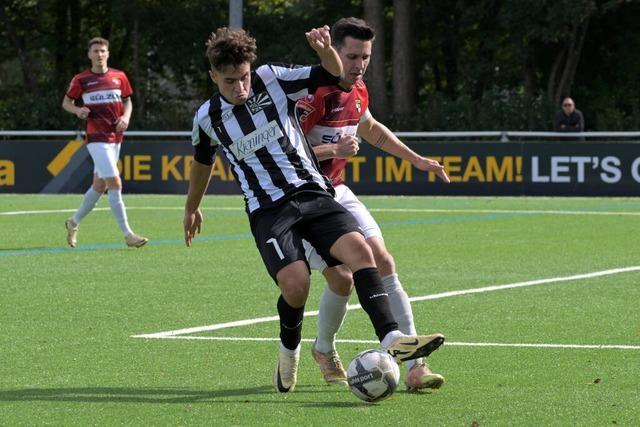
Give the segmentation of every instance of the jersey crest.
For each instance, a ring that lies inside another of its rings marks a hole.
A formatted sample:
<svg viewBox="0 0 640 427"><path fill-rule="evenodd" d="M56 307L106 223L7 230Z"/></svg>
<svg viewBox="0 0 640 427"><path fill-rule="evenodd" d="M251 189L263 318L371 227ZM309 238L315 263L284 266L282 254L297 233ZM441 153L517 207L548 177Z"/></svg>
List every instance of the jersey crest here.
<svg viewBox="0 0 640 427"><path fill-rule="evenodd" d="M247 100L247 106L252 114L256 114L261 111L265 108L273 104L273 102L267 92L263 91L255 95Z"/></svg>

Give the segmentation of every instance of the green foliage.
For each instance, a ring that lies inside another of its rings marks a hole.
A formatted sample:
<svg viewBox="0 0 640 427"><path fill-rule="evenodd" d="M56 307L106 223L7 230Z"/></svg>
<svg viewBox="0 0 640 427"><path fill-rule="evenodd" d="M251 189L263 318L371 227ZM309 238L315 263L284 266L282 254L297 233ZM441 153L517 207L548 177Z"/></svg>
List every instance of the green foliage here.
<svg viewBox="0 0 640 427"><path fill-rule="evenodd" d="M19 96L4 98L0 104L0 124L12 124L12 127L7 127L0 125L0 128L23 130L30 129L46 130L57 129L69 130L81 125L69 115L58 114L61 109L62 99L47 97L36 99L27 98Z"/></svg>
<svg viewBox="0 0 640 427"><path fill-rule="evenodd" d="M340 18L344 16L360 16L362 12L358 2L348 2L337 0L249 0L247 6L244 19L245 27L257 40L258 50L258 65L270 62L278 62L296 64L309 64L318 62L317 56L306 42L304 33L311 28L323 25L331 25ZM251 14L246 12L252 10Z"/></svg>
<svg viewBox="0 0 640 427"><path fill-rule="evenodd" d="M640 68L640 38L637 32L631 30L640 17L640 3L584 0L532 0L501 2L493 0L474 1L460 0L445 6L436 0L419 3L418 18L423 24L417 55L421 67L422 101L420 119L396 118L396 127L417 129L466 130L505 129L512 130L549 130L554 109L548 90L554 64L569 41L577 25L589 21L587 37L570 92L585 115L587 130L635 130L639 119L634 102L640 98L640 90L634 70ZM434 122L429 121L429 113L438 119ZM616 124L611 120L617 116Z"/></svg>
<svg viewBox="0 0 640 427"><path fill-rule="evenodd" d="M552 67L578 24L589 23L585 41L570 92L585 115L587 130L637 130L640 126L640 87L637 83L637 71L640 67L640 32L634 30L640 20L640 2L612 0L457 0L453 2L429 0L416 2L416 57L419 97L418 113L411 117L391 117L391 128L418 130L549 130L554 109L548 97ZM72 75L88 67L86 41L97 34L110 39L110 65L126 71L134 87L134 114L130 129L159 130L189 129L193 109L216 89L206 74L208 65L204 57L204 44L210 32L228 23L228 0L185 0L177 4L161 0L120 0L98 3L82 0L72 1L2 1L0 25L0 129L70 129L84 125L60 109L61 101ZM314 26L333 23L341 16L362 16L362 0L248 0L244 2L244 27L258 40L258 65L268 62L313 63L318 60L305 41L304 32ZM404 76L391 76L393 23L393 1L383 0L388 88Z"/></svg>
<svg viewBox="0 0 640 427"><path fill-rule="evenodd" d="M402 117L394 116L390 121L390 126L394 129L408 131L417 129L427 131L475 131L480 130L491 131L510 130L514 131L551 130L552 124L551 118L556 109L554 103L544 95L531 96L514 90L496 88L492 88L481 95L480 99L475 99L470 95L464 95L454 99L440 92L425 96L419 107L418 112L411 117Z"/></svg>

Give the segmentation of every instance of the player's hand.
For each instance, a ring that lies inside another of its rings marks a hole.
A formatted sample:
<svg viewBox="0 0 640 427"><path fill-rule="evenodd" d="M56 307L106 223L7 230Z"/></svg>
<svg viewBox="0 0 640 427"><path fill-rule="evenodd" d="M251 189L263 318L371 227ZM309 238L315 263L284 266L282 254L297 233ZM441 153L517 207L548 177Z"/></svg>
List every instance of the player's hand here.
<svg viewBox="0 0 640 427"><path fill-rule="evenodd" d="M330 28L326 25L319 28L315 28L305 33L305 35L310 46L317 52L330 48L331 46Z"/></svg>
<svg viewBox="0 0 640 427"><path fill-rule="evenodd" d="M129 122L125 118L121 117L120 117L115 121L116 131L117 132L123 132L128 128Z"/></svg>
<svg viewBox="0 0 640 427"><path fill-rule="evenodd" d="M81 107L76 110L76 116L81 119L86 121L90 113L90 109L85 106Z"/></svg>
<svg viewBox="0 0 640 427"><path fill-rule="evenodd" d="M359 149L359 141L357 137L350 135L342 135L338 140L336 144L336 153L335 158L345 159L355 155Z"/></svg>
<svg viewBox="0 0 640 427"><path fill-rule="evenodd" d="M450 183L450 180L444 168L438 161L424 157L419 157L413 161L413 165L418 169L424 171L434 172L440 179L446 183Z"/></svg>
<svg viewBox="0 0 640 427"><path fill-rule="evenodd" d="M193 238L195 238L196 234L200 234L202 226L203 221L203 217L200 209L199 208L192 212L186 211L185 212L183 223L184 229L185 243L187 247L191 246Z"/></svg>

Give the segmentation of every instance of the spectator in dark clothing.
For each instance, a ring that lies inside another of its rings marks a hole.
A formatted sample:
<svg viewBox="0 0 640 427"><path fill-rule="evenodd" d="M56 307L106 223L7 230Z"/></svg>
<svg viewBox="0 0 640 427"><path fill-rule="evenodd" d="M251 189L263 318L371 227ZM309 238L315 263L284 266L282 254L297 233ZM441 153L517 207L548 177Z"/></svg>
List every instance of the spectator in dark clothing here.
<svg viewBox="0 0 640 427"><path fill-rule="evenodd" d="M554 132L584 132L584 120L582 112L576 109L573 99L569 97L565 97L562 102L562 110L555 113L554 120Z"/></svg>

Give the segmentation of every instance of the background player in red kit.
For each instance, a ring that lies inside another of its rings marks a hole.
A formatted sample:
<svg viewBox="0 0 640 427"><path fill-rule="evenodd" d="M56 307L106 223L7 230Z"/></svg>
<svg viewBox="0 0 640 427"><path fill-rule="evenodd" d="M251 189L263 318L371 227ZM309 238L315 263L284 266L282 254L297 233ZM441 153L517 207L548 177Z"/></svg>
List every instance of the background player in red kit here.
<svg viewBox="0 0 640 427"><path fill-rule="evenodd" d="M125 73L107 66L109 55L109 42L103 38L97 37L90 40L88 46L88 56L92 64L91 68L74 76L62 104L64 110L87 122L86 137L87 148L94 162L94 177L92 185L85 194L81 205L72 217L66 220L67 242L72 247L76 247L78 226L83 218L92 210L103 193L107 190L111 210L125 238L126 244L131 247L141 247L147 243L149 239L135 234L129 226L125 207L122 197L122 185L117 166L123 133L128 127L132 110L131 94L132 88ZM82 106L75 105L82 98Z"/></svg>
<svg viewBox="0 0 640 427"><path fill-rule="evenodd" d="M313 94L302 99L297 103L299 119L321 165L322 172L330 178L335 188L337 201L355 216L373 252L376 263L382 277L385 291L388 293L392 312L402 333L415 336L415 328L410 302L398 278L393 258L387 250L379 227L364 205L343 182L342 175L348 158L356 154L359 147L358 134L368 142L390 154L409 161L419 170L435 172L444 182L450 181L442 166L437 161L420 156L404 144L385 126L374 119L368 108L369 102L367 88L362 79L370 60L374 33L365 21L355 18L342 18L331 28L332 43L340 57L345 69L339 85L321 87ZM318 324L318 336L311 351L319 365L327 383L346 383L346 374L335 347L335 336L346 314L348 301L352 286L351 272L343 265L329 268L312 246L306 244L307 257L312 268L322 271L328 282L321 299ZM438 388L445 382L441 375L432 373L421 358L407 362L406 384L408 389Z"/></svg>

